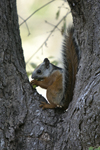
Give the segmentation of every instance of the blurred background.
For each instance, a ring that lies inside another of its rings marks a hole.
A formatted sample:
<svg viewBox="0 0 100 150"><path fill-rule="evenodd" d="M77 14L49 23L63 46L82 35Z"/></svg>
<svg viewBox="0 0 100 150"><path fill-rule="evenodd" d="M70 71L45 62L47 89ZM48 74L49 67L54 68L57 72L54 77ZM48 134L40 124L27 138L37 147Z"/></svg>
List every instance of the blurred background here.
<svg viewBox="0 0 100 150"><path fill-rule="evenodd" d="M62 66L61 55L61 48L63 41L63 37L62 35L64 31L71 23L72 25L72 18L71 14L70 9L66 1L67 0L51 0L53 1L47 0L17 0L17 7L19 22L20 34L22 42L23 52L24 50L24 56L26 64L26 70L29 77L29 80L31 80L31 74L36 66L42 62L44 58L49 58L51 62L60 67ZM55 28L57 24L57 28L55 30ZM44 92L39 92L42 93ZM43 96L45 95L44 93Z"/></svg>

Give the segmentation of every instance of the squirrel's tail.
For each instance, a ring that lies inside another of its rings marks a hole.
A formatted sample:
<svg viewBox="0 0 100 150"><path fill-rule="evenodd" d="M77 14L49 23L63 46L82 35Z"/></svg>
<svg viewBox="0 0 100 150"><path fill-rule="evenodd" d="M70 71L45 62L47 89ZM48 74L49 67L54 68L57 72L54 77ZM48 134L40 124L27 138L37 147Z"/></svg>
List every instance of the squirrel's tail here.
<svg viewBox="0 0 100 150"><path fill-rule="evenodd" d="M63 79L64 84L63 82L64 88L64 97L63 99L65 100L63 100L65 108L65 109L68 108L69 104L72 100L73 92L75 84L76 76L78 69L79 60L80 60L79 48L77 43L76 40L73 35L74 33L74 28L72 27L68 29L68 35L66 36L65 37L63 45L63 59L64 63L63 61L64 67L64 75L63 77L64 81Z"/></svg>

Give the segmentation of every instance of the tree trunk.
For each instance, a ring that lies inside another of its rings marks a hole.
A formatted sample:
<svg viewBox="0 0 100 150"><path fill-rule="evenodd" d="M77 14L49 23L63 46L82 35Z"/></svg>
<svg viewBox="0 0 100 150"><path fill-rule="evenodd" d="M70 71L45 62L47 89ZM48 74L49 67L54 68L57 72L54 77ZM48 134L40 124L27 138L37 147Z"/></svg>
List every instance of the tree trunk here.
<svg viewBox="0 0 100 150"><path fill-rule="evenodd" d="M39 107L40 101L44 99L34 90L30 86L25 70L25 66L21 44L18 25L18 19L16 9L16 4L15 0L4 0L0 2L0 66L0 129L0 150L88 150L88 147L93 146L100 146L100 126L99 128L100 120L100 27L100 4L99 0L83 0L68 0L71 8L75 27L75 34L78 40L81 52L81 59L79 67L79 71L77 77L76 87L75 87L73 100L70 105L67 112L63 112L59 109L49 110L43 110Z"/></svg>

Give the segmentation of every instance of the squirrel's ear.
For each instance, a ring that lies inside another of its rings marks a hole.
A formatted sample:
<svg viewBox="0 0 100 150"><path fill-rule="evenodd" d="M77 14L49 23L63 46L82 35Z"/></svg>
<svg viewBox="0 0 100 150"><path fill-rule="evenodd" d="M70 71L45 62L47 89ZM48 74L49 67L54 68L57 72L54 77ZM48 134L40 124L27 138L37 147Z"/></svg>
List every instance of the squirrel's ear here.
<svg viewBox="0 0 100 150"><path fill-rule="evenodd" d="M48 58L45 58L44 60L46 68L48 69L49 68L50 60L49 62Z"/></svg>

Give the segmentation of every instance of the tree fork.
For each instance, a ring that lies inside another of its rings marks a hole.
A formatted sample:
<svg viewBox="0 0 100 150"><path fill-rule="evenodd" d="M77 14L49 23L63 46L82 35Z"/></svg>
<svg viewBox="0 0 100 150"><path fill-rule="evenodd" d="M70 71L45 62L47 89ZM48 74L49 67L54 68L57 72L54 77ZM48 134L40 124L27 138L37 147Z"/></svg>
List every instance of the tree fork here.
<svg viewBox="0 0 100 150"><path fill-rule="evenodd" d="M85 150L92 146L100 146L100 126L99 128L100 120L100 45L99 38L100 32L99 28L100 22L100 4L99 0L89 0L85 1L79 0L68 0L71 8L73 17L73 21L75 28L75 35L77 38L81 52L81 61L79 67L79 71L77 75L77 80L74 92L73 100L70 105L67 112L63 113L60 109L48 110L42 110L39 106L40 102L43 98L34 90L33 91L29 82L25 70L25 63L23 58L23 54L19 32L17 15L16 6L16 1L14 0L0 1L0 16L1 14L0 25L1 29L0 34L0 93L0 147L1 150L7 149L8 150L31 150L29 149L38 150L49 150L54 149L61 150Z"/></svg>

